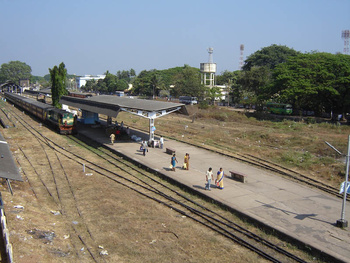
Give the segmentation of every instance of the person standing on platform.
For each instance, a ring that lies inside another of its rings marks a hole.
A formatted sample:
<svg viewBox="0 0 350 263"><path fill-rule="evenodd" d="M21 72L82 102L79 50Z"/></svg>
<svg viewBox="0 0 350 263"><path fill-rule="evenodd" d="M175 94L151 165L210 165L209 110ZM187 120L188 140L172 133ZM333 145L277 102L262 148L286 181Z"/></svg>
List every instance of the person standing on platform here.
<svg viewBox="0 0 350 263"><path fill-rule="evenodd" d="M184 159L184 169L189 170L189 161L190 157L188 153L186 153Z"/></svg>
<svg viewBox="0 0 350 263"><path fill-rule="evenodd" d="M146 150L148 153L148 146L146 141L143 141L142 145L143 153L144 157L146 154Z"/></svg>
<svg viewBox="0 0 350 263"><path fill-rule="evenodd" d="M116 132L116 136L118 140L121 134L121 132L119 128L117 128Z"/></svg>
<svg viewBox="0 0 350 263"><path fill-rule="evenodd" d="M211 180L214 180L213 175L212 168L210 167L206 173L206 183L205 190L207 190L211 191L210 187L211 185Z"/></svg>
<svg viewBox="0 0 350 263"><path fill-rule="evenodd" d="M172 157L171 156L171 161L172 171L175 171L175 167L177 162L178 162L176 158L176 156L174 153Z"/></svg>
<svg viewBox="0 0 350 263"><path fill-rule="evenodd" d="M163 149L164 144L164 140L163 136L161 136L159 141L160 143L160 149Z"/></svg>
<svg viewBox="0 0 350 263"><path fill-rule="evenodd" d="M218 188L222 190L223 189L224 189L223 179L224 177L224 173L223 168L219 168L221 169L217 172L217 177L216 181L215 181Z"/></svg>
<svg viewBox="0 0 350 263"><path fill-rule="evenodd" d="M115 134L113 133L110 134L111 143L113 146L115 139Z"/></svg>

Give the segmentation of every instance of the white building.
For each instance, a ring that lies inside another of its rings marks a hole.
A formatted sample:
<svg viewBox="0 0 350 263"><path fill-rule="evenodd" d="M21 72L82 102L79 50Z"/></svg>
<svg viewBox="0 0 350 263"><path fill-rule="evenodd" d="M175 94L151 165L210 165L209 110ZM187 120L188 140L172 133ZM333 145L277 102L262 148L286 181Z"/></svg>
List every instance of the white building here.
<svg viewBox="0 0 350 263"><path fill-rule="evenodd" d="M91 75L85 75L81 77L77 77L76 80L78 90L79 89L83 86L87 84L85 83L89 80L95 80L104 79L105 77L105 75L99 75L95 76Z"/></svg>

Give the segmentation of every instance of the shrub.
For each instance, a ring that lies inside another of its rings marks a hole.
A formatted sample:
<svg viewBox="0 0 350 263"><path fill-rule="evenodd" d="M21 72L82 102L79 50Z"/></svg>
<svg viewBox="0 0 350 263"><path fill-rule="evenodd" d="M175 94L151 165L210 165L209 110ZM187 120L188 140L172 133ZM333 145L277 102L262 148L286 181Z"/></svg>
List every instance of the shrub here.
<svg viewBox="0 0 350 263"><path fill-rule="evenodd" d="M209 105L207 101L202 101L198 104L198 108L201 109L208 109L209 107Z"/></svg>

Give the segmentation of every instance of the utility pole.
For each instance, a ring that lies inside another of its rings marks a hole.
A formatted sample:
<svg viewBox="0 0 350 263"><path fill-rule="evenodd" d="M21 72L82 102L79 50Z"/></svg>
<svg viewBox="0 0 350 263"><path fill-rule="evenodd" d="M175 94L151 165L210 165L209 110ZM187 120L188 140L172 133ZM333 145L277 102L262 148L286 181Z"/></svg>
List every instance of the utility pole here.
<svg viewBox="0 0 350 263"><path fill-rule="evenodd" d="M348 222L345 218L345 211L347 195L349 167L350 147L350 134L348 137L348 149L346 157L346 169L345 180L343 188L343 199L342 204L341 219L337 220L336 222L336 226L342 228L348 227ZM343 154L339 151L333 146L327 142L325 143L329 146L339 154L341 154L341 155Z"/></svg>

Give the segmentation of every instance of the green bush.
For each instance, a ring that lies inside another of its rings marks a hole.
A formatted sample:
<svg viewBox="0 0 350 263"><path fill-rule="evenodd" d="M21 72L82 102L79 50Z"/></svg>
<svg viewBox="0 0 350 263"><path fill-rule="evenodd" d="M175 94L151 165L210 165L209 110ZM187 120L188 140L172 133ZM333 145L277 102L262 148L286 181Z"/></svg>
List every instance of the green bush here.
<svg viewBox="0 0 350 263"><path fill-rule="evenodd" d="M309 124L315 124L316 122L315 118L309 117L306 118L306 123Z"/></svg>
<svg viewBox="0 0 350 263"><path fill-rule="evenodd" d="M198 104L198 108L201 109L208 109L209 107L209 105L207 101L202 101Z"/></svg>

